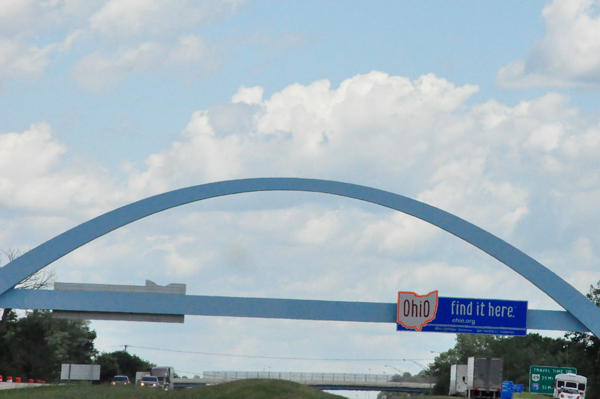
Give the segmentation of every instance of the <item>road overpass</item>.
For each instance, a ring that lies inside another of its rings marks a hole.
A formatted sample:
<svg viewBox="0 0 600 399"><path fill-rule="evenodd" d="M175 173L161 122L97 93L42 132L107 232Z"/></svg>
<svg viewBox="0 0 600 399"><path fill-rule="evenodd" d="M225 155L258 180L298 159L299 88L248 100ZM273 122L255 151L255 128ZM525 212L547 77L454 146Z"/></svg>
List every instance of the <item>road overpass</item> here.
<svg viewBox="0 0 600 399"><path fill-rule="evenodd" d="M432 389L435 384L435 378L427 377L405 377L397 381L392 381L393 375L368 374L322 373L279 372L275 371L251 372L239 372L231 371L215 372L208 371L194 378L174 378L174 384L176 388L184 388L218 384L244 379L275 379L291 381L323 390L349 390L372 391L385 391L415 393L424 393Z"/></svg>

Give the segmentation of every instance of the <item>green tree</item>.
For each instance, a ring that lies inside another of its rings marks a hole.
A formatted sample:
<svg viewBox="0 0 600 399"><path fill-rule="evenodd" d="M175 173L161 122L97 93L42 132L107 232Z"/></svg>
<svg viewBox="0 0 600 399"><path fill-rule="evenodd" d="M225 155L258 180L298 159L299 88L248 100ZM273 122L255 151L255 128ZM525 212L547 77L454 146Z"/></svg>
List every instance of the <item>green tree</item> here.
<svg viewBox="0 0 600 399"><path fill-rule="evenodd" d="M0 365L0 374L52 381L58 380L60 375L60 368L62 363L68 363L91 364L93 357L96 353L93 342L96 337L95 331L89 329L89 322L80 320L73 320L53 319L50 311L42 310L29 311L23 318L10 317L5 331L0 340L0 353L4 353Z"/></svg>
<svg viewBox="0 0 600 399"><path fill-rule="evenodd" d="M113 376L118 375L123 375L120 371L119 365L116 359L108 354L102 353L101 355L97 356L94 363L100 365L100 382L106 382L111 380ZM132 377L130 375L130 381L132 381Z"/></svg>
<svg viewBox="0 0 600 399"><path fill-rule="evenodd" d="M56 281L56 273L52 271L41 270L27 277L16 285L14 289L47 289ZM13 261L23 254L21 250L8 247L8 249L0 249L0 268L2 265L2 256L6 257L9 263ZM2 309L2 315L0 319L0 334L4 333L12 313L15 313L9 308Z"/></svg>
<svg viewBox="0 0 600 399"><path fill-rule="evenodd" d="M127 375L132 382L135 378L136 372L141 371L150 371L151 368L156 366L156 365L140 358L136 355L132 355L124 351L116 351L109 353L103 353L96 357L96 364L101 364L101 381L110 381L114 375Z"/></svg>

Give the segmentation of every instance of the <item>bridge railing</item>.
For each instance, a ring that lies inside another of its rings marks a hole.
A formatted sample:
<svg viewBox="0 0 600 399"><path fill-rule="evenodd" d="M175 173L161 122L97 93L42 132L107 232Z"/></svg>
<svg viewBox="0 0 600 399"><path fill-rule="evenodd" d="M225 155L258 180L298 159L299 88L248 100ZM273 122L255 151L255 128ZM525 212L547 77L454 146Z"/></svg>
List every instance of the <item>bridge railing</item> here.
<svg viewBox="0 0 600 399"><path fill-rule="evenodd" d="M258 378L259 379L276 379L296 381L338 381L369 382L392 382L393 375L381 374L362 374L340 373L290 372L268 371L254 372L232 371L203 371L203 378L225 379L229 380ZM418 377L410 377L406 378L402 378L402 382L431 382L427 379Z"/></svg>

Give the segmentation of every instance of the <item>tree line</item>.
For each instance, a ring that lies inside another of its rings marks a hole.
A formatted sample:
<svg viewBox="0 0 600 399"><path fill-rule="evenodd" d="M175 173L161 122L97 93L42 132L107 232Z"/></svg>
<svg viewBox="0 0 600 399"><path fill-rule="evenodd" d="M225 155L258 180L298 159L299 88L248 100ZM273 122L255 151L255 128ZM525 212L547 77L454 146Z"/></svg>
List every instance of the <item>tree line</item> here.
<svg viewBox="0 0 600 399"><path fill-rule="evenodd" d="M0 373L6 381L7 376L21 377L23 381L30 379L55 382L60 380L61 364L99 364L101 368L101 381L110 381L114 375L128 375L132 382L135 378L135 372L140 371L148 371L156 365L124 351L117 351L109 353L99 353L94 346L96 332L89 327L90 321L58 319L53 318L50 311L42 310L32 310L20 318L15 311L10 311L5 320L5 328L0 334Z"/></svg>
<svg viewBox="0 0 600 399"><path fill-rule="evenodd" d="M114 375L127 375L133 382L136 371L148 371L156 365L124 351L117 351L109 353L99 353L94 346L96 332L90 329L90 321L83 320L53 319L51 311L45 310L28 311L20 315L11 308L6 308L1 311L0 326L0 374L5 381L7 376L20 377L25 381L31 379L52 382L59 381L60 377L61 364L99 364L101 368L100 381L110 381ZM42 270L28 277L15 286L15 289L47 289L55 282L56 274L52 271ZM0 256L6 257L9 263L22 254L19 249L0 249Z"/></svg>

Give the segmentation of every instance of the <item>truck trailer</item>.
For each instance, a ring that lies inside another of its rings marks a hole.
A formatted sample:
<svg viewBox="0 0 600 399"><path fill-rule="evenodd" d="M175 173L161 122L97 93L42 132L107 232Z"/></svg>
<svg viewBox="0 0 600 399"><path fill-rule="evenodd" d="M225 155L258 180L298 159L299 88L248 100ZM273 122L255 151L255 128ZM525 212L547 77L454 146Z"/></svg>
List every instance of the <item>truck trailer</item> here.
<svg viewBox="0 0 600 399"><path fill-rule="evenodd" d="M450 378L449 396L465 396L467 388L467 372L468 366L465 364L453 364L451 367Z"/></svg>
<svg viewBox="0 0 600 399"><path fill-rule="evenodd" d="M472 398L501 398L502 384L503 360L499 358L479 357L469 357L467 367L467 397Z"/></svg>

